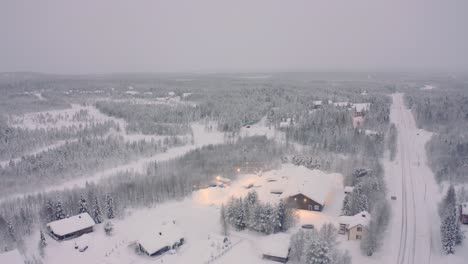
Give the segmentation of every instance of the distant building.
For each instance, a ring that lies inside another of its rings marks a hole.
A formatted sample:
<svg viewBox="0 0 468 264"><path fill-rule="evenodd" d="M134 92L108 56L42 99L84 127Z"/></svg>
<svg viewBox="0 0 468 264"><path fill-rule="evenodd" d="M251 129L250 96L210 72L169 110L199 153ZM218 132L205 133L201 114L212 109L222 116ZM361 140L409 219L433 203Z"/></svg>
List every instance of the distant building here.
<svg viewBox="0 0 468 264"><path fill-rule="evenodd" d="M370 107L370 103L355 103L357 104L353 104L352 107L354 111L354 115L355 117L360 116L365 116L365 114L369 111Z"/></svg>
<svg viewBox="0 0 468 264"><path fill-rule="evenodd" d="M25 263L24 259L17 249L15 249L13 250L1 253L0 254L0 263L5 264L23 264Z"/></svg>
<svg viewBox="0 0 468 264"><path fill-rule="evenodd" d="M176 249L185 243L184 235L181 229L173 222L165 223L154 229L153 228L154 232L149 232L143 237L138 241L138 246L140 251L149 256L158 256L162 255L172 249Z"/></svg>
<svg viewBox="0 0 468 264"><path fill-rule="evenodd" d="M460 205L459 204L460 212L459 210L460 219L461 223L466 224L468 224L468 203L464 203Z"/></svg>
<svg viewBox="0 0 468 264"><path fill-rule="evenodd" d="M67 218L51 222L46 225L48 232L54 239L59 240L63 240L81 236L81 235L92 232L94 227L95 223L88 213L84 213Z"/></svg>
<svg viewBox="0 0 468 264"><path fill-rule="evenodd" d="M282 263L286 263L289 259L290 245L290 236L285 233L278 233L271 235L267 236L260 239L259 243L262 251L262 258L265 259Z"/></svg>
<svg viewBox="0 0 468 264"><path fill-rule="evenodd" d="M348 240L358 240L362 239L363 231L364 227L365 227L369 224L371 216L367 211L363 211L353 216L340 216L338 220L339 222L339 229L338 234L348 235Z"/></svg>

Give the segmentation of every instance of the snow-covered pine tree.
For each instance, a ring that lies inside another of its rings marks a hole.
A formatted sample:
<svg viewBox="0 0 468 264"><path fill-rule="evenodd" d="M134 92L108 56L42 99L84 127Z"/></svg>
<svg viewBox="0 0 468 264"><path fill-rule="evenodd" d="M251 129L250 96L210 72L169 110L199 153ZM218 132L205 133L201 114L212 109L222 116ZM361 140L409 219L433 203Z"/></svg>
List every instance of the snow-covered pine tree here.
<svg viewBox="0 0 468 264"><path fill-rule="evenodd" d="M328 246L329 248L334 247L337 243L338 231L336 227L331 223L323 224L318 234L320 241L325 242Z"/></svg>
<svg viewBox="0 0 468 264"><path fill-rule="evenodd" d="M10 220L7 224L8 229L8 233L10 237L10 239L14 242L16 242L16 232L14 228L13 224Z"/></svg>
<svg viewBox="0 0 468 264"><path fill-rule="evenodd" d="M45 248L47 245L46 239L41 229L40 232L40 239L38 245L39 252L42 258L43 257L45 256Z"/></svg>
<svg viewBox="0 0 468 264"><path fill-rule="evenodd" d="M55 211L55 207L53 201L49 199L46 204L46 212L48 219L48 221L52 221L57 220L56 218Z"/></svg>
<svg viewBox="0 0 468 264"><path fill-rule="evenodd" d="M61 201L57 201L57 203L55 205L55 219L58 220L66 218L65 213L63 211L62 205Z"/></svg>
<svg viewBox="0 0 468 264"><path fill-rule="evenodd" d="M350 194L346 194L343 200L342 209L342 215L347 216L351 216L352 214L351 209Z"/></svg>
<svg viewBox="0 0 468 264"><path fill-rule="evenodd" d="M247 195L246 202L247 204L250 208L254 208L253 207L258 201L258 195L256 191L254 190L252 191L250 191Z"/></svg>
<svg viewBox="0 0 468 264"><path fill-rule="evenodd" d="M102 213L100 207L98 198L95 195L94 199L93 216L94 219L97 224L99 224L103 222L103 218Z"/></svg>
<svg viewBox="0 0 468 264"><path fill-rule="evenodd" d="M272 220L273 228L273 232L275 233L279 232L283 232L287 230L287 209L283 201L284 200L280 200L274 211L274 216Z"/></svg>
<svg viewBox="0 0 468 264"><path fill-rule="evenodd" d="M455 248L457 237L457 223L456 211L454 210L446 210L445 213L444 217L442 218L441 229L441 233L442 245L443 249L446 254L454 254L455 252Z"/></svg>
<svg viewBox="0 0 468 264"><path fill-rule="evenodd" d="M220 216L221 232L223 236L228 236L228 225L227 221L226 210L224 204L222 204L220 212Z"/></svg>
<svg viewBox="0 0 468 264"><path fill-rule="evenodd" d="M110 194L107 194L106 197L106 204L107 218L109 219L113 219L115 217L114 213L114 209L113 200Z"/></svg>
<svg viewBox="0 0 468 264"><path fill-rule="evenodd" d="M303 257L304 255L303 263L310 264L329 264L331 263L331 259L329 253L329 248L327 244L321 241L317 240L313 240L306 246Z"/></svg>
<svg viewBox="0 0 468 264"><path fill-rule="evenodd" d="M265 234L271 234L274 232L275 224L275 211L273 207L269 204L268 203L264 205L264 208L263 213L261 218L263 222L264 221L262 230L263 229Z"/></svg>
<svg viewBox="0 0 468 264"><path fill-rule="evenodd" d="M82 195L80 198L79 209L79 213L87 213L88 211L88 205L85 198Z"/></svg>
<svg viewBox="0 0 468 264"><path fill-rule="evenodd" d="M238 230L242 230L245 229L247 220L246 218L244 206L242 198L240 198L236 201L235 206L235 214L234 225Z"/></svg>

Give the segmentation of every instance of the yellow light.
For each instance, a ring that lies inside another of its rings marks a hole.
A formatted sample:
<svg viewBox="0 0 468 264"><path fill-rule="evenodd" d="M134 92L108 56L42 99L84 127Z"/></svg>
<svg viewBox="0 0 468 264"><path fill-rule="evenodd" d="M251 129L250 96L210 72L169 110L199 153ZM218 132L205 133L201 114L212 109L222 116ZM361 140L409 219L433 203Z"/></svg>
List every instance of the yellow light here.
<svg viewBox="0 0 468 264"><path fill-rule="evenodd" d="M308 199L304 198L304 202L307 202L307 200Z"/></svg>
<svg viewBox="0 0 468 264"><path fill-rule="evenodd" d="M242 170L239 168L237 168L236 171L239 172Z"/></svg>
<svg viewBox="0 0 468 264"><path fill-rule="evenodd" d="M295 201L297 201L297 198L294 198Z"/></svg>
<svg viewBox="0 0 468 264"><path fill-rule="evenodd" d="M216 176L216 180L220 181L219 180L222 178L220 176Z"/></svg>

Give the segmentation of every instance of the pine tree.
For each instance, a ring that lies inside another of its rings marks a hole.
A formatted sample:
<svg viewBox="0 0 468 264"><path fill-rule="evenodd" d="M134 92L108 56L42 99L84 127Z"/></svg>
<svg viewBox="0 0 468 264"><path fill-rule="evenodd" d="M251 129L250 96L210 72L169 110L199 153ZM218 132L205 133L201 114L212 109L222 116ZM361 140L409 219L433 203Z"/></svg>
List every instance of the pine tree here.
<svg viewBox="0 0 468 264"><path fill-rule="evenodd" d="M326 243L316 240L312 240L306 248L304 253L304 260L303 262L307 264L330 264L331 260L329 254L329 249Z"/></svg>
<svg viewBox="0 0 468 264"><path fill-rule="evenodd" d="M47 245L45 236L44 235L41 229L40 232L40 240L38 244L39 252L42 258L43 257L45 256L45 250L44 250Z"/></svg>
<svg viewBox="0 0 468 264"><path fill-rule="evenodd" d="M55 219L57 220L64 219L66 217L64 212L63 211L62 205L61 201L57 201L56 205L55 206Z"/></svg>
<svg viewBox="0 0 468 264"><path fill-rule="evenodd" d="M103 218L99 203L98 198L96 197L94 197L94 201L93 216L96 223L99 224L103 222Z"/></svg>
<svg viewBox="0 0 468 264"><path fill-rule="evenodd" d="M13 225L11 221L9 221L7 225L8 227L8 233L10 237L13 242L16 242L16 233Z"/></svg>
<svg viewBox="0 0 468 264"><path fill-rule="evenodd" d="M82 195L80 198L79 209L79 213L87 213L88 211L88 206L86 200Z"/></svg>
<svg viewBox="0 0 468 264"><path fill-rule="evenodd" d="M287 230L287 210L283 200L280 200L277 206L274 211L274 217L272 221L273 227L273 231L274 233L278 232L282 232Z"/></svg>
<svg viewBox="0 0 468 264"><path fill-rule="evenodd" d="M228 226L227 221L226 210L224 204L222 204L220 212L220 219L222 235L224 236L228 236Z"/></svg>
<svg viewBox="0 0 468 264"><path fill-rule="evenodd" d="M55 207L52 201L52 200L49 199L46 204L46 213L49 221L52 221L57 220L55 214Z"/></svg>
<svg viewBox="0 0 468 264"><path fill-rule="evenodd" d="M455 252L455 248L457 237L457 224L456 211L454 210L446 210L445 214L442 220L441 227L441 233L442 245L443 249L446 254L454 254Z"/></svg>
<svg viewBox="0 0 468 264"><path fill-rule="evenodd" d="M245 229L247 220L246 218L244 206L242 198L238 198L240 199L236 201L235 206L235 216L234 223L235 227L239 230L241 230Z"/></svg>
<svg viewBox="0 0 468 264"><path fill-rule="evenodd" d="M113 200L109 193L108 195L107 193L106 198L106 203L107 217L108 219L112 219L116 216L114 216L114 211Z"/></svg>
<svg viewBox="0 0 468 264"><path fill-rule="evenodd" d="M351 210L350 195L348 194L346 194L343 200L342 211L342 215L346 216L350 216L352 215Z"/></svg>

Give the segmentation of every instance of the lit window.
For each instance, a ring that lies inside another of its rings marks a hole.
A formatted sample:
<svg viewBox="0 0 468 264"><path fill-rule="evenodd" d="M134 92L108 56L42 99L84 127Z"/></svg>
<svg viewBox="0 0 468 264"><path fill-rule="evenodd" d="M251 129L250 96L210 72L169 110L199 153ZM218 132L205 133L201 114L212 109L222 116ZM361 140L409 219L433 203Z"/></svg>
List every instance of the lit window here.
<svg viewBox="0 0 468 264"><path fill-rule="evenodd" d="M297 201L297 198L294 198L295 201Z"/></svg>
<svg viewBox="0 0 468 264"><path fill-rule="evenodd" d="M308 199L304 198L304 202L307 202L307 200Z"/></svg>

